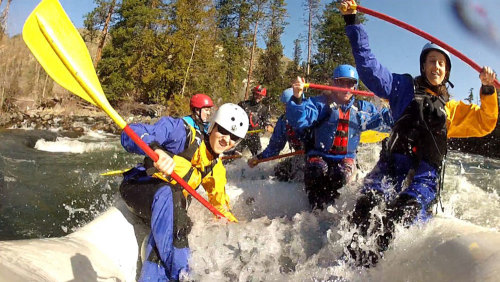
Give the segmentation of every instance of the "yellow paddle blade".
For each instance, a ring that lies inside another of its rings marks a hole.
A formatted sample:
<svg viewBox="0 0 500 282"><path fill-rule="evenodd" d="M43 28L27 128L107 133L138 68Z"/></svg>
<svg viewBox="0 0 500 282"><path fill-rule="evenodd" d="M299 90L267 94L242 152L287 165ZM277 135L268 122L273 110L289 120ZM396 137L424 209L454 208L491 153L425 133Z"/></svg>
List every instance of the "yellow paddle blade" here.
<svg viewBox="0 0 500 282"><path fill-rule="evenodd" d="M33 54L50 76L59 84L66 89L95 105L96 104L77 81L74 79L73 75L64 64L50 44L44 33L53 38L57 39L62 46L72 46L64 50L66 57L70 58L83 68L79 72L86 72L85 76L87 76L94 87L103 93L102 89L94 70L91 58L84 42L57 0L43 0L35 9L27 19L23 28L23 38L29 48Z"/></svg>
<svg viewBox="0 0 500 282"><path fill-rule="evenodd" d="M113 176L120 175L132 169L130 168L128 169L118 170L105 172L100 174L102 176Z"/></svg>
<svg viewBox="0 0 500 282"><path fill-rule="evenodd" d="M34 10L27 19L23 28L23 38L30 50L46 71L58 84L89 102L100 107L123 129L127 124L116 112L111 106L103 92L101 85L98 79L88 50L82 38L57 0L43 0Z"/></svg>
<svg viewBox="0 0 500 282"><path fill-rule="evenodd" d="M363 143L375 143L380 142L384 139L389 136L389 133L385 133L372 130L368 130L361 133L360 142Z"/></svg>

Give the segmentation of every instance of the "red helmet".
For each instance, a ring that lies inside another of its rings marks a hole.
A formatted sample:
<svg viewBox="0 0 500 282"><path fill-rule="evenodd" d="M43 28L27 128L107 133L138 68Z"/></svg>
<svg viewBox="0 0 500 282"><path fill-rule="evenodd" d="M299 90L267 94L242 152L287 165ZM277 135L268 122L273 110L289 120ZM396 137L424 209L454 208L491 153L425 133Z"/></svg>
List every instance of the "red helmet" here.
<svg viewBox="0 0 500 282"><path fill-rule="evenodd" d="M263 86L259 85L257 86L252 89L252 93L257 94L258 94L265 97L267 94L267 90Z"/></svg>
<svg viewBox="0 0 500 282"><path fill-rule="evenodd" d="M212 107L214 106L213 102L210 97L205 94L196 94L194 95L193 95L190 101L190 107L193 108L199 108Z"/></svg>

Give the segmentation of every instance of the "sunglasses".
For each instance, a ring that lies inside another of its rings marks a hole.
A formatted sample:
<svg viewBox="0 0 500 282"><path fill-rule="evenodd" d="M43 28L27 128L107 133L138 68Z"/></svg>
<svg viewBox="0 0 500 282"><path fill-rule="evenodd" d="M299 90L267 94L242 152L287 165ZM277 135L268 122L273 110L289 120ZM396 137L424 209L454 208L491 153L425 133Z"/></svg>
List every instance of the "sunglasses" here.
<svg viewBox="0 0 500 282"><path fill-rule="evenodd" d="M350 88L356 85L356 81L348 79L334 79L334 84L337 86L343 86L349 88Z"/></svg>
<svg viewBox="0 0 500 282"><path fill-rule="evenodd" d="M237 136L220 126L217 126L218 130L218 132L222 135L229 135L231 140L236 143L240 141L241 139L241 138Z"/></svg>

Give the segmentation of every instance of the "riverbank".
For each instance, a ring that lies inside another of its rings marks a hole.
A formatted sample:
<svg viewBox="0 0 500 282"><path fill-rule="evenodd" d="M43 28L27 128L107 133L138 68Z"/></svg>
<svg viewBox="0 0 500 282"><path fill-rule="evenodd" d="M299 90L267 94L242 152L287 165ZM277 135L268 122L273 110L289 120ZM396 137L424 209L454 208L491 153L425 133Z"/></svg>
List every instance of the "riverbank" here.
<svg viewBox="0 0 500 282"><path fill-rule="evenodd" d="M26 129L59 130L78 132L83 132L87 128L93 130L100 130L108 133L119 134L121 130L118 127L103 111L92 105L86 105L79 101L71 98L63 99L54 98L43 102L40 106L33 108L29 100L18 100L12 103L7 112L2 112L0 116L0 128ZM118 113L129 123L151 123L155 121L166 113L166 107L161 105L152 105L128 103L124 103L114 106Z"/></svg>

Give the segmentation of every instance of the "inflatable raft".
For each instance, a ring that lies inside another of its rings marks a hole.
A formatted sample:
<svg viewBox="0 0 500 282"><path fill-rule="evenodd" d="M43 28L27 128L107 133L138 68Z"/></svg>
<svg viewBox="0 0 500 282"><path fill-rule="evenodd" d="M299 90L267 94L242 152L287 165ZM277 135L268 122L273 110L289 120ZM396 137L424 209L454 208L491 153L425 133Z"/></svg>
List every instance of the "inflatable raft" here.
<svg viewBox="0 0 500 282"><path fill-rule="evenodd" d="M114 206L87 225L72 234L59 238L8 241L0 242L0 281L135 281L140 268L139 247L148 231L145 225L136 217L129 212L122 200L118 200ZM387 251L385 258L375 267L368 270L368 276L375 281L497 281L500 276L500 233L493 230L468 223L459 219L438 217L433 219L423 227L413 227L411 238L403 239L404 250ZM394 249L401 249L396 239Z"/></svg>

